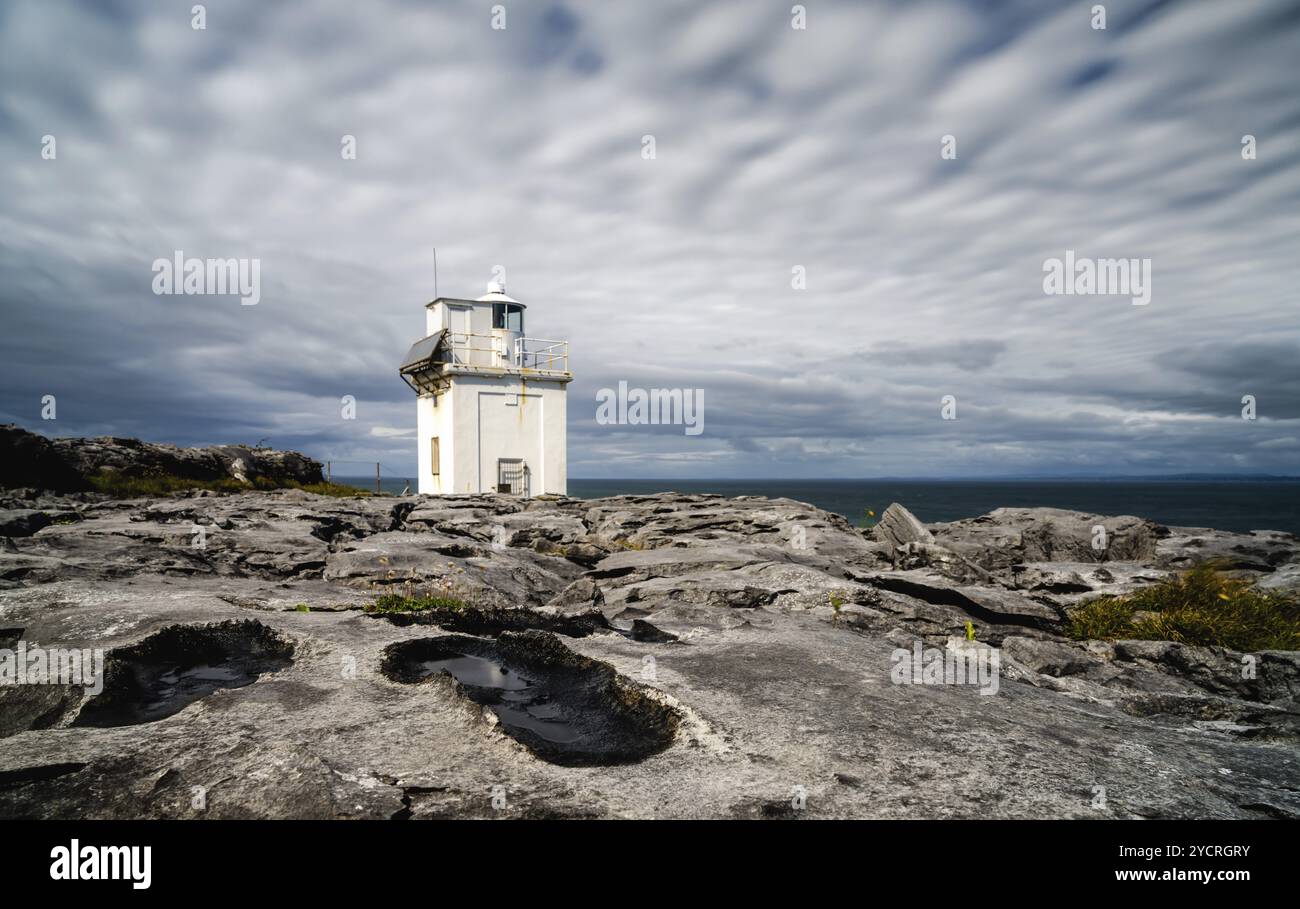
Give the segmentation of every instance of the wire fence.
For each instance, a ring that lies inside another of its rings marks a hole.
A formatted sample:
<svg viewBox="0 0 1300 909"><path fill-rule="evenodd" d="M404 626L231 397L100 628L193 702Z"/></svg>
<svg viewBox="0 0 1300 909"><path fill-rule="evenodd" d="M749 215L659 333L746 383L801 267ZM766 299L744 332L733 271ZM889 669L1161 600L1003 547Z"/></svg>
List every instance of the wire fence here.
<svg viewBox="0 0 1300 909"><path fill-rule="evenodd" d="M378 461L363 461L336 459L325 460L325 480L333 484L352 486L379 494L410 495L415 491L414 479L404 472L390 467Z"/></svg>

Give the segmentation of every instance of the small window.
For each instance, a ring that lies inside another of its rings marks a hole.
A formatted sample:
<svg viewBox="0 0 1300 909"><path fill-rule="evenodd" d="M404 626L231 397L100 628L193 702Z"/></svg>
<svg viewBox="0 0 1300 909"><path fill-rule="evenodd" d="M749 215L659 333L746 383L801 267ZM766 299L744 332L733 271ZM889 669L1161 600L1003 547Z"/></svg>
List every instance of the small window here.
<svg viewBox="0 0 1300 909"><path fill-rule="evenodd" d="M432 437L430 453L431 457L431 472L433 476L440 476L440 445L438 437Z"/></svg>
<svg viewBox="0 0 1300 909"><path fill-rule="evenodd" d="M523 306L515 304L494 303L493 308L493 329L504 329L520 333L523 333Z"/></svg>

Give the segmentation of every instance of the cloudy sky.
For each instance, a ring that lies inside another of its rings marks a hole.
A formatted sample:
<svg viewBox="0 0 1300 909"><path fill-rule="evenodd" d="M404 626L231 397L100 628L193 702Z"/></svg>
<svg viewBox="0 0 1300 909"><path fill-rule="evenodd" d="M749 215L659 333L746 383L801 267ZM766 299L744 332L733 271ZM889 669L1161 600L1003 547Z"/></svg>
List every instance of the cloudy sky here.
<svg viewBox="0 0 1300 909"><path fill-rule="evenodd" d="M210 2L200 31L187 1L0 3L0 418L53 435L127 435L182 444L268 441L321 457L414 469L415 402L395 366L423 329L436 246L442 294L475 297L500 264L511 294L529 305L529 335L571 340L570 477L765 477L1300 472L1300 2L1111 0L1098 30L1090 2L807 2L806 29L791 28L791 2L505 2L505 29L492 29L492 3ZM151 263L179 251L196 257L261 259L261 303L243 307L234 296L155 296ZM1079 256L1151 259L1152 302L1135 307L1128 296L1046 296L1042 263L1070 249ZM705 431L596 424L596 391L622 381L641 387L704 389ZM57 420L41 421L41 396L56 396ZM356 420L341 419L341 396L356 396ZM1242 396L1256 397L1258 420L1242 420ZM941 419L943 396L956 397L957 420ZM342 136L356 136L356 160L341 155ZM1242 157L1244 135L1255 136L1256 158ZM956 158L941 157L943 136L954 137Z"/></svg>

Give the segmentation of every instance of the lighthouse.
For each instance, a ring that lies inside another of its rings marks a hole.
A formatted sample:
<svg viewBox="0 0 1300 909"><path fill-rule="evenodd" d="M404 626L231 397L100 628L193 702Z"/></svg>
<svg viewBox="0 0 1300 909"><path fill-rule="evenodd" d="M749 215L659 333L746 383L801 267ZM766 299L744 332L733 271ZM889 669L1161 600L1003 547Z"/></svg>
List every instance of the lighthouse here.
<svg viewBox="0 0 1300 909"><path fill-rule="evenodd" d="M523 496L566 493L566 387L572 379L568 361L568 342L529 337L525 333L526 306L506 294L504 282L492 281L484 295L472 300L440 296L426 305L426 335L413 345L398 368L401 376L417 395L419 493L423 494L496 493Z"/></svg>

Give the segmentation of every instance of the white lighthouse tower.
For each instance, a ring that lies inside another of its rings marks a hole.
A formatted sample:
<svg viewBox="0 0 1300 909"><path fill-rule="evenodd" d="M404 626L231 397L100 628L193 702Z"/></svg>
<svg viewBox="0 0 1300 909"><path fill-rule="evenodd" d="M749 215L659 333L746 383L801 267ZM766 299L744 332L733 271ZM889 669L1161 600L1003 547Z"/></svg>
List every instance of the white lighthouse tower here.
<svg viewBox="0 0 1300 909"><path fill-rule="evenodd" d="M503 283L494 280L477 300L439 297L426 305L426 336L413 345L400 366L400 375L417 394L419 493L424 494L499 492L524 496L566 493L566 385L573 379L568 367L568 342L525 337L525 305L506 295Z"/></svg>

